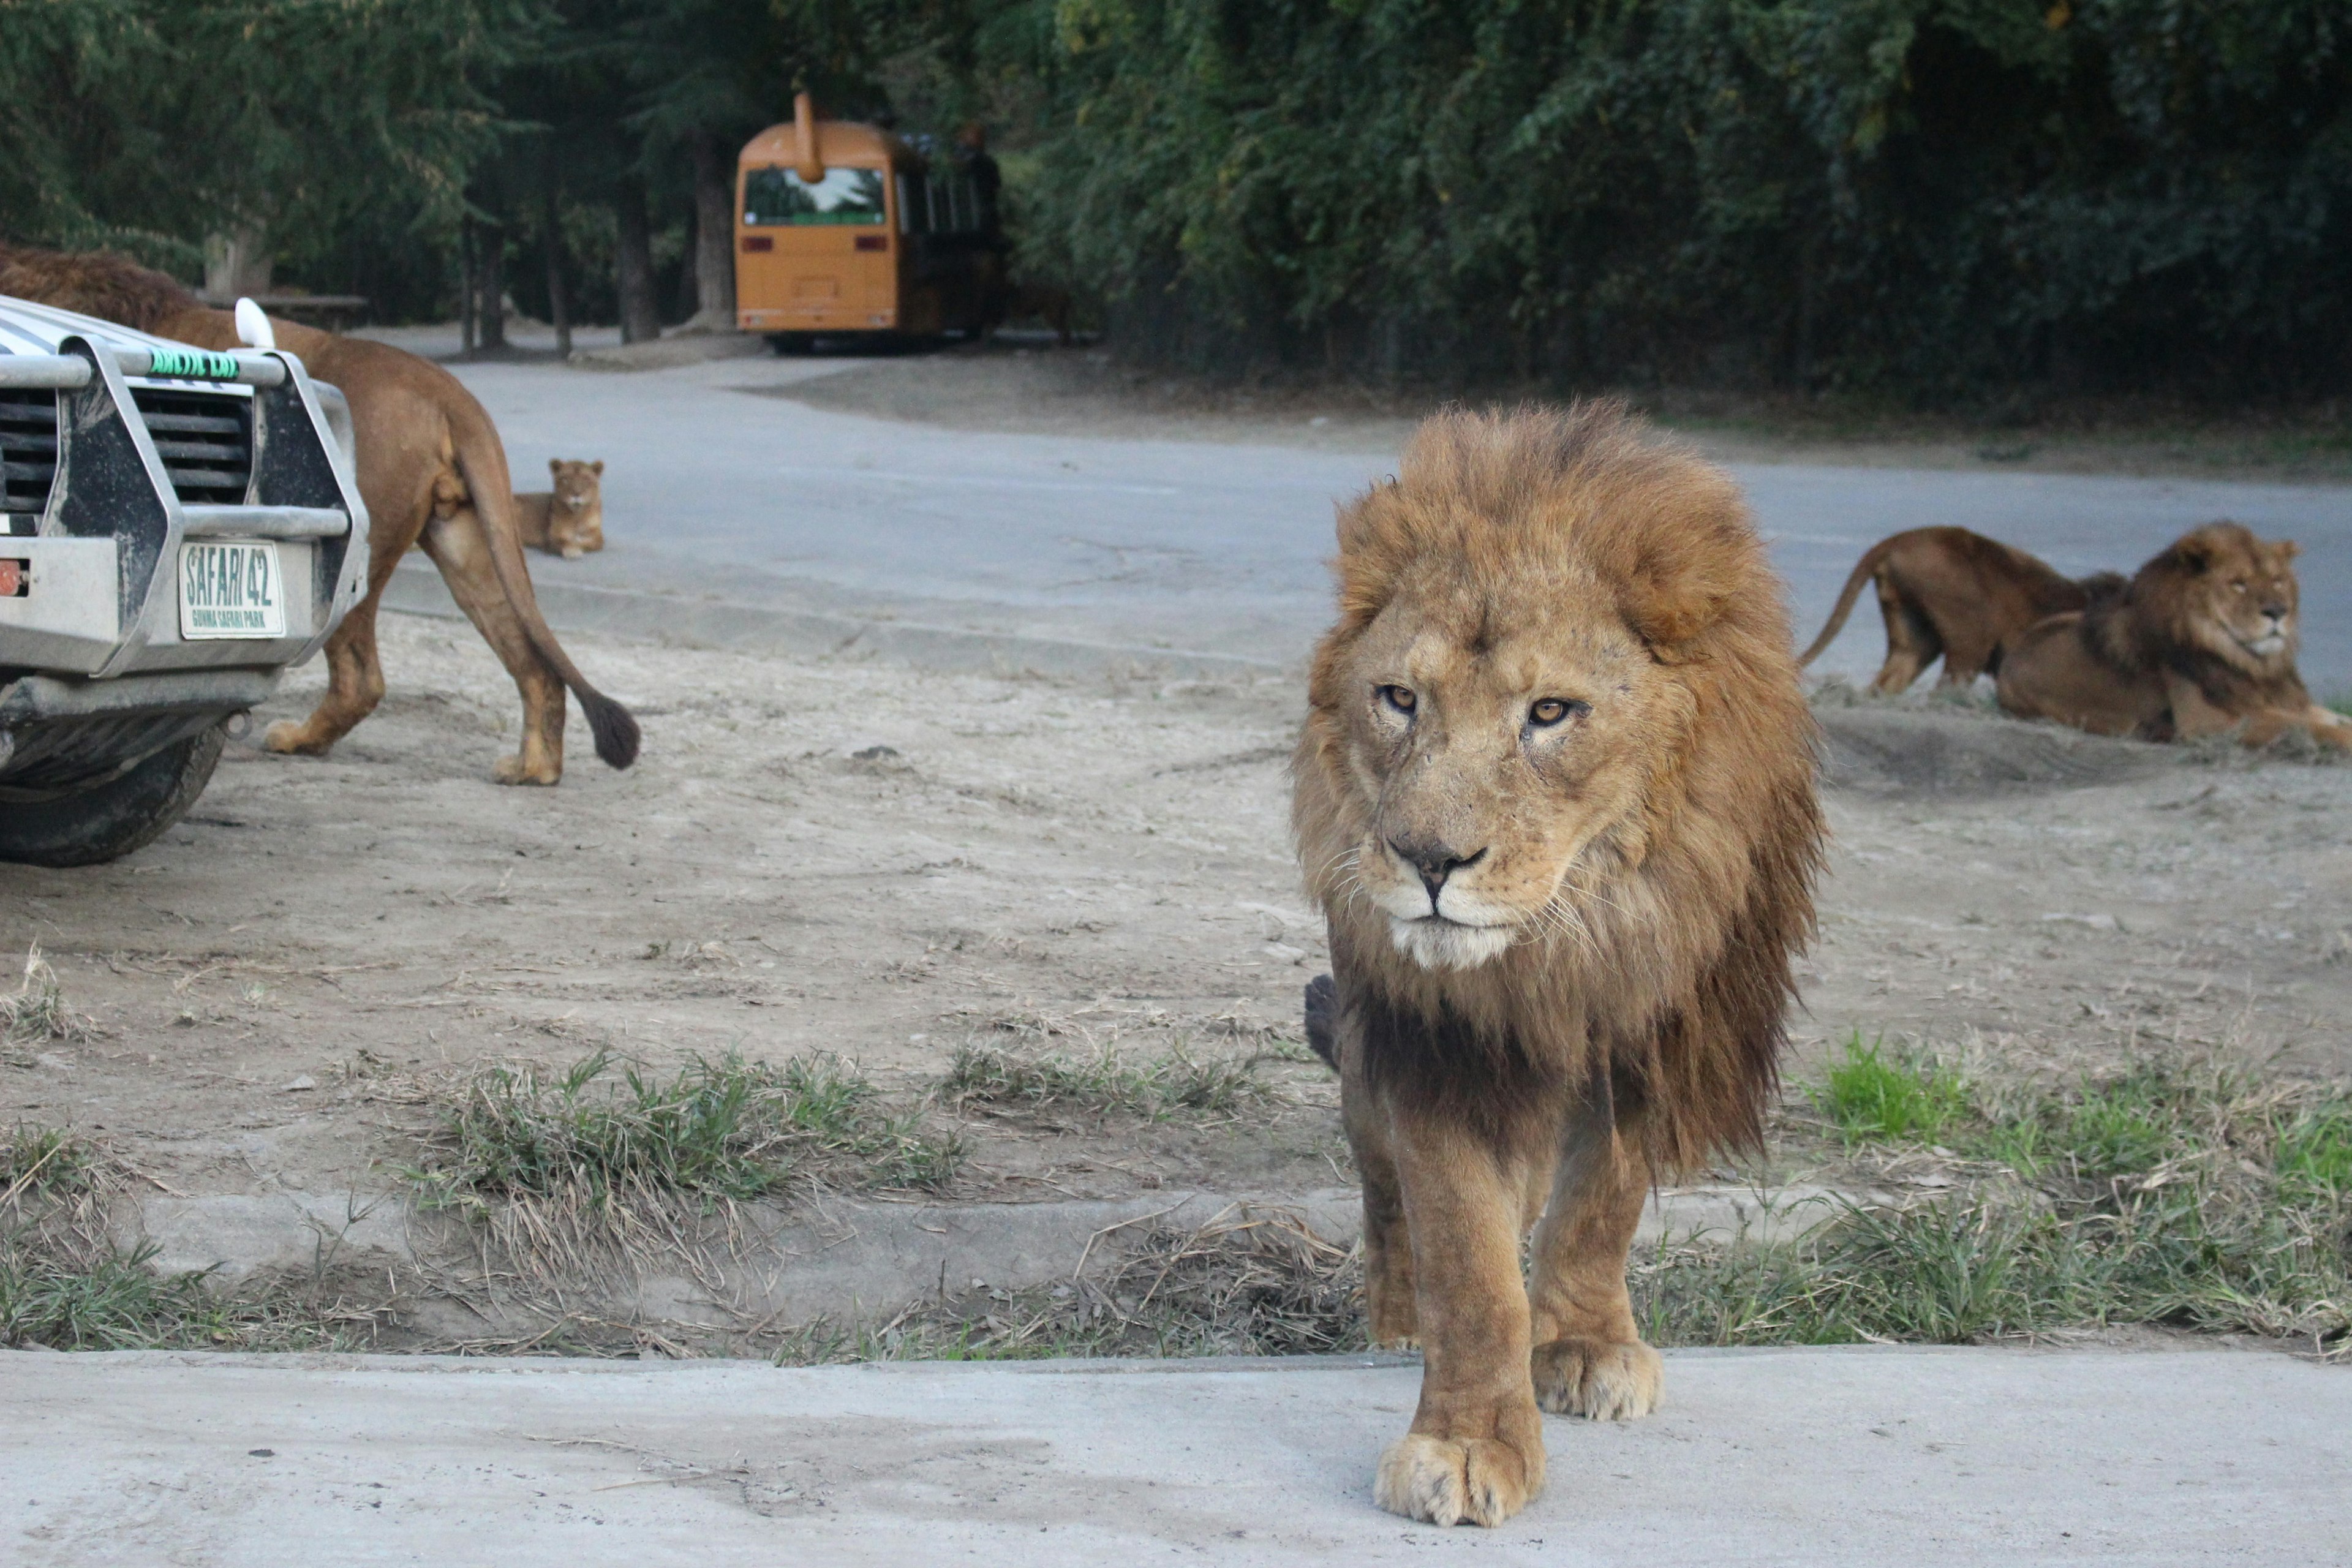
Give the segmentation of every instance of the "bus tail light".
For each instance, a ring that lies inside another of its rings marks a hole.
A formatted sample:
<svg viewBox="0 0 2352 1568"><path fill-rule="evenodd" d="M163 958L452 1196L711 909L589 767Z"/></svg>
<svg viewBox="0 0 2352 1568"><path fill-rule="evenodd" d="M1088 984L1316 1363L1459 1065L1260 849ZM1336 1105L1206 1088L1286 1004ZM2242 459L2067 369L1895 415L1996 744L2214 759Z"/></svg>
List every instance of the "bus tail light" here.
<svg viewBox="0 0 2352 1568"><path fill-rule="evenodd" d="M862 252L877 252L887 250L887 237L880 235L862 235L855 237L855 250Z"/></svg>
<svg viewBox="0 0 2352 1568"><path fill-rule="evenodd" d="M741 248L745 253L755 253L771 252L773 248L773 237L769 236L748 236L742 238Z"/></svg>

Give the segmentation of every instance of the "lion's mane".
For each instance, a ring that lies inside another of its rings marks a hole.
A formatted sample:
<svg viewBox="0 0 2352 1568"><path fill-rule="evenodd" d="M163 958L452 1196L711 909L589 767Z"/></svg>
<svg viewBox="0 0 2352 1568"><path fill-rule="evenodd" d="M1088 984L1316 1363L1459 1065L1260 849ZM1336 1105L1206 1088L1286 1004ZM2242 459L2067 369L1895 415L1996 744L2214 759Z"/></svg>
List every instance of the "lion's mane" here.
<svg viewBox="0 0 2352 1568"><path fill-rule="evenodd" d="M1314 658L1308 717L1294 759L1294 826L1311 889L1328 915L1341 1005L1358 1008L1369 1076L1389 1096L1493 1122L1588 1083L1644 1109L1650 1154L1663 1170L1691 1170L1725 1148L1755 1147L1776 1081L1794 956L1810 938L1824 829L1814 791L1816 731L1801 689L1781 588L1733 481L1682 448L1655 441L1612 403L1567 410L1441 416L1422 427L1396 477L1346 508L1339 521L1339 618ZM1507 610L1516 595L1577 604L1591 627L1638 638L1671 684L1673 718L1643 733L1637 798L1576 857L1539 929L1490 962L1465 969L1430 969L1397 951L1379 913L1351 895L1346 862L1371 820L1380 787L1346 753L1347 656L1408 579Z"/></svg>

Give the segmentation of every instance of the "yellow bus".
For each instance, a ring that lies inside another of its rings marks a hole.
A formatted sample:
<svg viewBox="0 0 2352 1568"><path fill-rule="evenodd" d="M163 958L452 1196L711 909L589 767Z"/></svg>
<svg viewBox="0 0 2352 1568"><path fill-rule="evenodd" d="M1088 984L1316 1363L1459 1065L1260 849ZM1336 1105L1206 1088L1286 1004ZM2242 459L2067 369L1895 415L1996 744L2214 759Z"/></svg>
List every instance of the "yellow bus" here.
<svg viewBox="0 0 2352 1568"><path fill-rule="evenodd" d="M816 120L809 94L796 96L793 121L764 130L744 147L738 163L736 261L738 325L743 331L765 334L779 350L805 346L817 337L877 340L976 333L991 324L1002 293L1003 268L992 199L968 172L946 159L933 160L888 131L864 123Z"/></svg>

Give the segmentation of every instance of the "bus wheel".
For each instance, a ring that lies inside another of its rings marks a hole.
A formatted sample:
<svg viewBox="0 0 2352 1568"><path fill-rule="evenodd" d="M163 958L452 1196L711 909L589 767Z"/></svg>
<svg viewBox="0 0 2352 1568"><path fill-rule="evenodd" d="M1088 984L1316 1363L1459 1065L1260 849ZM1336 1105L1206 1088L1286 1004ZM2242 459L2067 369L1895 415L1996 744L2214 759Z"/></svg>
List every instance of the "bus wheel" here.
<svg viewBox="0 0 2352 1568"><path fill-rule="evenodd" d="M768 334L767 341L778 355L805 354L811 352L814 341L810 334L784 332Z"/></svg>

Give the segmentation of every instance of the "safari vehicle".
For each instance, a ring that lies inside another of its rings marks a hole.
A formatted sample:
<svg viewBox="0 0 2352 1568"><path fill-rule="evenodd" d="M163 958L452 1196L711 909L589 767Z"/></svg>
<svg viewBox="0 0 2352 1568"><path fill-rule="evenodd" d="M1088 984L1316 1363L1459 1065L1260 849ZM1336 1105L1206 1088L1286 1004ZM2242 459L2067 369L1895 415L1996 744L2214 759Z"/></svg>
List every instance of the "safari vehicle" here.
<svg viewBox="0 0 2352 1568"><path fill-rule="evenodd" d="M990 323L1002 289L1002 262L991 216L977 182L949 160L929 158L912 143L870 124L817 120L808 94L796 97L794 121L769 128L745 145L739 161L736 271L739 328L766 335L779 350L803 346L817 336L861 336L877 340L977 332Z"/></svg>
<svg viewBox="0 0 2352 1568"><path fill-rule="evenodd" d="M283 669L311 656L365 590L368 520L354 478L350 416L339 391L310 381L298 359L274 350L259 310L241 303L238 319L251 350L228 354L196 349L53 308L0 297L0 859L62 867L111 860L153 839L193 805L211 775L230 724L273 693Z"/></svg>

